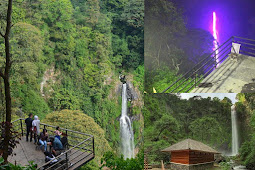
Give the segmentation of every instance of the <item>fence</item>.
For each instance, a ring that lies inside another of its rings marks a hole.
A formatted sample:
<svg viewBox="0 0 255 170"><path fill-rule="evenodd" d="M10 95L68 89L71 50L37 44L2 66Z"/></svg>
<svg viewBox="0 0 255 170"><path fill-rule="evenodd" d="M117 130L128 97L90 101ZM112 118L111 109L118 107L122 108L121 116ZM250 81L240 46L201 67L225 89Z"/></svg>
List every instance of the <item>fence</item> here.
<svg viewBox="0 0 255 170"><path fill-rule="evenodd" d="M222 63L229 55L231 51L232 45L232 43L236 43L241 44L240 52L239 53L241 54L250 56L255 57L255 40L253 40L245 38L234 36L230 38L211 53L206 57L198 63L190 70L165 89L162 93L183 93L188 92L192 89L194 88L206 77Z"/></svg>
<svg viewBox="0 0 255 170"><path fill-rule="evenodd" d="M53 159L37 168L40 169L71 169L75 169L80 167L86 163L94 158L95 154L94 140L94 136L87 134L63 128L60 127L60 131L61 131L66 134L68 138L68 142L66 150L63 153L56 157L57 160L58 158L58 162L54 163L52 163ZM24 119L20 118L12 122L14 129L22 135L22 136L26 134L26 128ZM56 128L56 126L49 125L47 124L41 123L40 125L41 129L43 125L43 128L47 129L48 133L53 133Z"/></svg>

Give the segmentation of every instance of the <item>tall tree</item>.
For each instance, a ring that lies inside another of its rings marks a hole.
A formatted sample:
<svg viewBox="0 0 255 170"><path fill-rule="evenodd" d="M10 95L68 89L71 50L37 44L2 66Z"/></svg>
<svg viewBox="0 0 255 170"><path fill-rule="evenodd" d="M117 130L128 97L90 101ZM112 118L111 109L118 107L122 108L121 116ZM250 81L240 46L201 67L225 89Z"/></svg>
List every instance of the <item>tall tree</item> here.
<svg viewBox="0 0 255 170"><path fill-rule="evenodd" d="M12 0L8 0L7 15L5 19L6 21L5 29L5 33L2 33L0 29L0 35L4 38L5 48L5 63L4 72L0 67L0 77L3 78L4 82L5 95L6 107L6 117L5 128L3 132L4 133L3 150L3 157L5 162L7 163L8 153L9 144L11 132L10 133L11 123L11 100L10 85L9 81L10 75L11 63L10 42L10 35L12 24L12 19L11 21L12 15Z"/></svg>
<svg viewBox="0 0 255 170"><path fill-rule="evenodd" d="M145 68L150 71L151 70L155 70L161 68L165 65L173 70L178 70L177 64L180 64L184 57L185 57L182 50L176 46L176 35L180 35L184 34L186 30L183 18L181 13L173 2L169 1L161 0L156 1L154 0L145 0L145 16L144 24L145 26L144 31L145 43L144 47L145 55Z"/></svg>

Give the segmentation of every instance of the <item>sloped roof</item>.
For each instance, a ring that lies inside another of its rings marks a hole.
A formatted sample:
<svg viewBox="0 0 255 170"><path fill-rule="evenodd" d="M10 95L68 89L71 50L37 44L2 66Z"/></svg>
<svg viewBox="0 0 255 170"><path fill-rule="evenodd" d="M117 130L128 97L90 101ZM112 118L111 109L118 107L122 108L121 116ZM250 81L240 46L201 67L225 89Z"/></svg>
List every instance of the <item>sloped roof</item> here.
<svg viewBox="0 0 255 170"><path fill-rule="evenodd" d="M206 152L215 153L219 153L219 152L210 147L206 145L201 142L190 139L186 139L182 141L170 146L170 147L163 149L162 152L168 152L182 150L188 150L188 149L192 150L196 150Z"/></svg>

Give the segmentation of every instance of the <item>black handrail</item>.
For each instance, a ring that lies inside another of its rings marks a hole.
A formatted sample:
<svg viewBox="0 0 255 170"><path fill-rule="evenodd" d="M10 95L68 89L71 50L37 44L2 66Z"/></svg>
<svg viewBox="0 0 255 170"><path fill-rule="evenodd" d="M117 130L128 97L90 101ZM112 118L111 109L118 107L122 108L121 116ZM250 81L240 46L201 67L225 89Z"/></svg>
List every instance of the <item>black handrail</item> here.
<svg viewBox="0 0 255 170"><path fill-rule="evenodd" d="M226 59L227 59L228 55L231 51L232 45L232 43L237 43L241 44L241 47L239 52L240 54L249 55L255 57L255 40L234 36L232 36L215 50L203 59L198 63L191 69L169 86L165 89L162 93L169 91L169 93L177 93L188 92L198 85L202 80L206 77L215 69ZM188 88L189 89L185 89L190 85L192 86Z"/></svg>
<svg viewBox="0 0 255 170"><path fill-rule="evenodd" d="M50 169L55 166L56 166L57 163L53 164L50 166L46 168L43 167L45 167L49 165L56 159L58 160L63 155L69 155L67 156L66 156L66 166L69 167L69 164L70 160L68 160L70 157L71 156L79 151L80 150L76 148L78 147L84 143L91 138L93 138L91 137L87 139L86 139L78 144L74 146L68 150L64 152L60 155L59 155L52 160L46 163L39 167L37 168L40 169L42 168L46 169ZM64 165L60 165L62 166L60 167L65 166L65 164ZM72 153L70 152L75 151ZM61 163L59 162L58 162L59 164ZM72 154L69 154L70 153Z"/></svg>
<svg viewBox="0 0 255 170"><path fill-rule="evenodd" d="M66 155L65 160L65 164L62 165L62 164L57 167L58 168L64 166L66 167L63 169L67 169L81 161L85 159L85 157L91 156L92 158L89 159L93 159L95 154L94 140L94 136L80 132L64 128L59 128L63 131L65 131L68 137L67 151L64 152L60 155L55 158L57 159L61 157L61 156L65 154ZM23 126L25 123L25 119L21 118L11 122L13 125L19 133L23 136L26 132L25 127ZM54 160L52 160L38 167L38 169L49 169L54 166L54 168L55 166L63 162L57 162L52 165L49 164ZM51 128L55 128L54 129L58 126L49 125L44 123L40 123L43 127L44 128L48 129L48 131L52 132L54 131L49 129ZM85 154L87 155L83 157L78 160L75 160L78 156L75 156L75 159L73 157L70 161L71 156L78 152L79 151L80 151L79 155ZM73 137L76 140L72 140ZM70 145L72 147L69 149Z"/></svg>

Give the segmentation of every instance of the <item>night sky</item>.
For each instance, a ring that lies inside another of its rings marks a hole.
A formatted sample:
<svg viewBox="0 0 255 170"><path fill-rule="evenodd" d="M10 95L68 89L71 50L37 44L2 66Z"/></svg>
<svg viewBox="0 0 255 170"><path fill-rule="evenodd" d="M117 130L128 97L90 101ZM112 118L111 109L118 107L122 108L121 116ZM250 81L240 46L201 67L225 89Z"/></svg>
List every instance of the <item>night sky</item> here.
<svg viewBox="0 0 255 170"><path fill-rule="evenodd" d="M255 0L175 0L179 7L181 7L183 11L185 21L188 28L201 28L208 31L212 33L212 14L215 10L217 17L217 28L218 32L219 42L221 44L233 35L248 38L255 39Z"/></svg>

